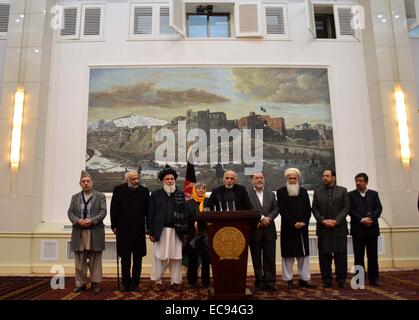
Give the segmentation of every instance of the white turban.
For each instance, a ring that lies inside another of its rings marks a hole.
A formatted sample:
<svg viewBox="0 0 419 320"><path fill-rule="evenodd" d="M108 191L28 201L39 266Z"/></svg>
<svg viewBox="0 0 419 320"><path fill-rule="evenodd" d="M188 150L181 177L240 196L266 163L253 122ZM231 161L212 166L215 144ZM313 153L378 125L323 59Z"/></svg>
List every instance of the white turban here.
<svg viewBox="0 0 419 320"><path fill-rule="evenodd" d="M298 175L298 178L300 178L301 174L300 170L296 168L288 168L284 173L284 177L287 178L287 176L294 173Z"/></svg>

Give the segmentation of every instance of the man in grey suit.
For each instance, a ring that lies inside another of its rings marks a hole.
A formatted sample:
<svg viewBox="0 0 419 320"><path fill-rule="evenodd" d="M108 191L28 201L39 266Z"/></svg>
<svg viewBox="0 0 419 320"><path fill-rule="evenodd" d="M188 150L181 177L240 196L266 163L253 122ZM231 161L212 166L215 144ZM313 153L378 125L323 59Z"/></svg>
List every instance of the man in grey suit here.
<svg viewBox="0 0 419 320"><path fill-rule="evenodd" d="M105 234L103 221L106 215L106 199L104 194L93 190L93 182L89 173L83 170L80 180L80 184L82 191L72 196L71 202L68 211L68 216L72 224L71 249L75 255L75 269L76 287L73 291L78 293L86 290L87 276L87 268L89 268L92 285L92 291L97 294L100 290L98 285L102 280L102 252L105 248Z"/></svg>
<svg viewBox="0 0 419 320"><path fill-rule="evenodd" d="M254 208L259 209L261 214L261 218L257 228L251 234L249 243L255 276L255 291L263 290L276 291L275 283L276 279L276 270L275 257L277 233L274 220L278 215L278 207L274 192L264 189L265 180L263 172L258 172L253 174L252 179L252 187L248 191L250 201Z"/></svg>
<svg viewBox="0 0 419 320"><path fill-rule="evenodd" d="M332 260L334 260L335 266L336 280L340 288L344 288L347 275L347 240L348 230L346 218L349 208L349 201L346 188L336 185L336 174L334 170L324 170L322 178L324 185L315 190L312 203L313 214L317 221L317 227L316 231L318 238L319 260L322 281L325 288L330 288L332 280Z"/></svg>

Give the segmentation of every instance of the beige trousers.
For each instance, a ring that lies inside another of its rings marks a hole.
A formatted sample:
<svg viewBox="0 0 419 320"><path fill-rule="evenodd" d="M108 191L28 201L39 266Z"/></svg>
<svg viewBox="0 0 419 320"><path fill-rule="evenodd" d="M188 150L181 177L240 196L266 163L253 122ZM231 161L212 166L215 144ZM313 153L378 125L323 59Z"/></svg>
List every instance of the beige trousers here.
<svg viewBox="0 0 419 320"><path fill-rule="evenodd" d="M98 283L102 281L102 251L75 251L75 271L76 287L81 287L87 284L87 268L89 269L91 282Z"/></svg>

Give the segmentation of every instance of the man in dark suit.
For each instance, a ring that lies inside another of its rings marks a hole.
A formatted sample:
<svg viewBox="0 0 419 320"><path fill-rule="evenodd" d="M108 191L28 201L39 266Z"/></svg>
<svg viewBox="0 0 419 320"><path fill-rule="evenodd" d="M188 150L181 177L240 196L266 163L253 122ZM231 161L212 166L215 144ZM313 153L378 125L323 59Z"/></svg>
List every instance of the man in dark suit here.
<svg viewBox="0 0 419 320"><path fill-rule="evenodd" d="M368 261L368 277L370 285L379 286L378 247L378 237L380 234L378 220L382 212L382 208L378 193L373 190L367 189L368 179L368 175L364 173L360 173L355 176L356 190L351 191L348 195L350 207L349 212L351 219L351 232L353 243L355 261L355 265L362 266L365 270L364 259L364 254L366 249Z"/></svg>
<svg viewBox="0 0 419 320"><path fill-rule="evenodd" d="M318 238L319 261L322 281L325 288L330 288L332 280L332 260L334 260L335 266L336 280L340 288L344 288L347 275L347 239L348 231L346 218L349 208L349 202L346 188L336 185L336 174L334 170L326 169L323 173L322 177L323 185L314 191L313 202L312 206L313 214L317 221L317 226L316 231Z"/></svg>
<svg viewBox="0 0 419 320"><path fill-rule="evenodd" d="M249 197L253 207L258 209L261 214L261 218L257 228L251 234L249 243L255 276L255 291L265 290L276 291L275 283L276 277L276 261L275 257L277 233L274 220L278 214L278 208L274 193L264 188L265 178L262 172L253 173L252 180L252 187L248 191Z"/></svg>
<svg viewBox="0 0 419 320"><path fill-rule="evenodd" d="M253 205L251 203L249 199L248 193L245 187L236 183L237 181L237 176L235 172L231 170L229 170L224 173L223 182L225 184L221 186L214 189L213 190L209 199L205 207L212 211L224 211L245 210L249 210L253 209Z"/></svg>
<svg viewBox="0 0 419 320"><path fill-rule="evenodd" d="M142 259L146 254L146 241L145 237L146 233L145 226L146 226L147 210L150 196L148 189L139 184L139 175L137 171L128 171L125 176L127 182L114 188L111 203L111 228L117 238L117 250L118 254L121 258L122 274L122 291L138 291L139 287L142 265ZM131 274L131 255L132 257L132 277Z"/></svg>

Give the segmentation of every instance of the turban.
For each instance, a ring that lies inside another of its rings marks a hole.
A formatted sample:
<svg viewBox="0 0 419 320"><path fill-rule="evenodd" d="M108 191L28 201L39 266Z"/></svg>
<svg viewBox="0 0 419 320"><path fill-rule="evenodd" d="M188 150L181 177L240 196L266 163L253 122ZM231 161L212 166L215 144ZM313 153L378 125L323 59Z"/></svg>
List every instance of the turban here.
<svg viewBox="0 0 419 320"><path fill-rule="evenodd" d="M175 180L177 179L178 175L174 169L168 165L166 165L159 173L158 177L160 181L162 181L166 175L171 174L173 175Z"/></svg>
<svg viewBox="0 0 419 320"><path fill-rule="evenodd" d="M287 178L287 176L294 173L298 175L298 178L300 178L301 174L300 170L296 168L288 168L284 173L284 177Z"/></svg>

